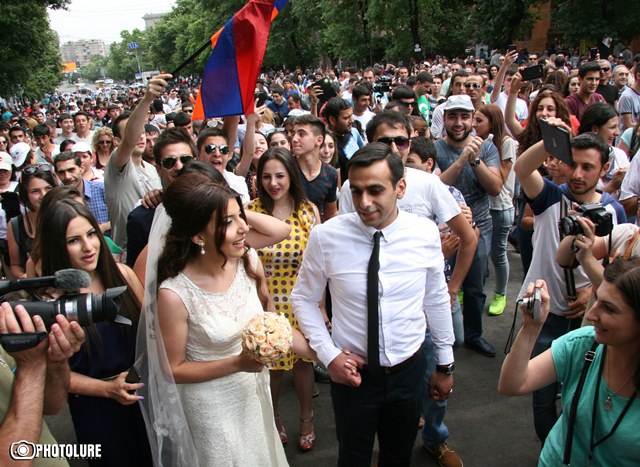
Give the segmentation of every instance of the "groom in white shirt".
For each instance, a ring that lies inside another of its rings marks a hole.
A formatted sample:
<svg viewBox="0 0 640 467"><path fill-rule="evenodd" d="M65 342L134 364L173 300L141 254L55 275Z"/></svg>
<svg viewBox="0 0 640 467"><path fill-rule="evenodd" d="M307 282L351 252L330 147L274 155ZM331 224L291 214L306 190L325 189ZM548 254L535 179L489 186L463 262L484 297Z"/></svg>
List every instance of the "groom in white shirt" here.
<svg viewBox="0 0 640 467"><path fill-rule="evenodd" d="M449 296L443 272L444 264L437 225L430 220L399 210L396 202L405 192L404 168L400 156L384 143L374 143L357 150L348 165L350 187L356 212L336 217L317 227L311 233L297 282L291 297L294 311L304 334L331 375L331 389L339 448L338 466L370 466L376 432L380 446L379 464L409 465L420 414L426 360L421 352L428 320L438 363L451 369L448 373L434 372L429 383L430 395L437 400L447 400L453 386L453 335ZM377 275L377 295L372 312L367 280L374 243L374 233L379 239L379 271ZM333 303L332 336L327 330L318 306L328 282ZM369 318L377 325L377 333L369 330ZM377 348L369 352L369 343L378 341ZM377 335L373 342L369 334Z"/></svg>

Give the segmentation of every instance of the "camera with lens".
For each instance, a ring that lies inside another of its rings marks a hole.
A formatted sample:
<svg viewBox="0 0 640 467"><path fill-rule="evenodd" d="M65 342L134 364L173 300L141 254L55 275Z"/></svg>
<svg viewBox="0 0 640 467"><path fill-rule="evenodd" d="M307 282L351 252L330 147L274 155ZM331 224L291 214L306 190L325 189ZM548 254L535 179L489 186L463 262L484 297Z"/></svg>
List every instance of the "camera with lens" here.
<svg viewBox="0 0 640 467"><path fill-rule="evenodd" d="M378 93L382 93L389 92L391 89L392 78L387 76L380 76L376 78L373 88L374 92Z"/></svg>
<svg viewBox="0 0 640 467"><path fill-rule="evenodd" d="M595 226L595 235L599 237L603 237L610 234L613 228L613 219L611 213L607 212L601 203L588 203L578 207L577 212L566 216L560 220L560 230L564 236L584 234L582 227L577 221L578 217L586 218L592 221Z"/></svg>

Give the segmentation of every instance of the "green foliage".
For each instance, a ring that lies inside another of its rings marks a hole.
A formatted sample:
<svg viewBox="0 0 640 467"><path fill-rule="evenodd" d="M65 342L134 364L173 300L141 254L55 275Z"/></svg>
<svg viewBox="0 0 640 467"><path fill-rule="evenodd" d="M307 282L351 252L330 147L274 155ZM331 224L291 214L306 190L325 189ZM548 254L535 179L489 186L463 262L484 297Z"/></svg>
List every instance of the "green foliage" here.
<svg viewBox="0 0 640 467"><path fill-rule="evenodd" d="M531 27L538 16L538 8L546 2L542 0L515 0L511 1L497 0L485 0L477 3L473 16L473 20L477 34L478 42L489 44L503 49L516 40L521 38L522 34L526 29Z"/></svg>
<svg viewBox="0 0 640 467"><path fill-rule="evenodd" d="M106 74L107 64L107 58L103 56L97 55L93 55L88 64L84 65L81 70L82 77L88 80L93 81L103 78L103 70Z"/></svg>
<svg viewBox="0 0 640 467"><path fill-rule="evenodd" d="M50 28L46 11L46 4L53 4L59 8L64 6L68 2L62 1L46 2L42 0L24 0L20 2L0 2L0 70L0 95L6 96L15 95L24 95L30 97L42 97L45 93L52 92L61 80L61 61L58 49L59 40L57 36Z"/></svg>
<svg viewBox="0 0 640 467"><path fill-rule="evenodd" d="M630 0L583 0L579 2L564 0L556 1L556 8L554 12L554 21L557 28L565 33L565 41L577 42L581 39L593 40L599 42L605 37L610 37L615 40L621 40L630 41L638 35L638 25L640 21L640 10L636 1Z"/></svg>
<svg viewBox="0 0 640 467"><path fill-rule="evenodd" d="M106 67L106 75L111 78L117 80L131 81L135 79L135 74L139 72L138 61L140 66L140 71L150 70L156 68L150 59L149 48L149 42L144 31L135 28L132 32L122 30L121 35L122 40L118 43L110 44L108 60ZM137 42L139 46L138 49L129 49L127 45L133 42Z"/></svg>

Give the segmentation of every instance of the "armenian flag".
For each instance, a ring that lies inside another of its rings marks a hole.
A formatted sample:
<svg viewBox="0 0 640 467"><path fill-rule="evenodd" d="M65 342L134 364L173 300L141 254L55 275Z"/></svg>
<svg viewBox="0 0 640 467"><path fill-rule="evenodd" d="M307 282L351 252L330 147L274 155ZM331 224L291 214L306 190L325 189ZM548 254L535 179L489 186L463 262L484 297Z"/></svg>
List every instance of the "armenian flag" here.
<svg viewBox="0 0 640 467"><path fill-rule="evenodd" d="M232 17L211 39L212 52L205 68L201 85L196 101L193 116L193 120L244 114L253 110L255 87L265 52L271 23L283 7L287 4L288 0L251 0Z"/></svg>

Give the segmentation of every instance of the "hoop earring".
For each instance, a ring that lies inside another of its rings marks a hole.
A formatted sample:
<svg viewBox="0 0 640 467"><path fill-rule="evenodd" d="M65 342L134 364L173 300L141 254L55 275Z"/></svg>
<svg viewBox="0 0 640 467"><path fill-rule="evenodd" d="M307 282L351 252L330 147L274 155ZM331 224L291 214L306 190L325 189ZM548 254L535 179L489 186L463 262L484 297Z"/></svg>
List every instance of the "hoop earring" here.
<svg viewBox="0 0 640 467"><path fill-rule="evenodd" d="M205 255L205 251L204 244L205 246L204 242L199 246L201 246L201 250L200 251L201 255Z"/></svg>

